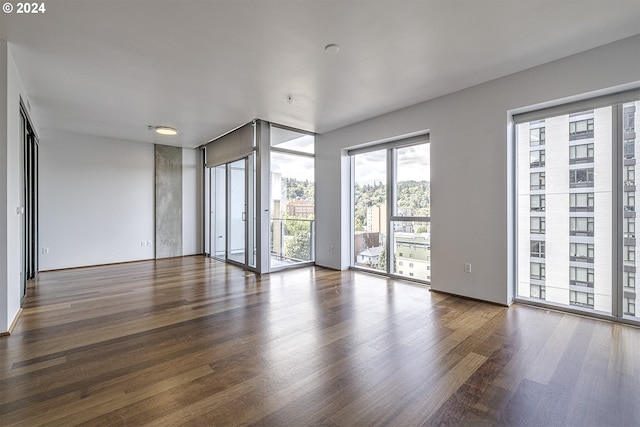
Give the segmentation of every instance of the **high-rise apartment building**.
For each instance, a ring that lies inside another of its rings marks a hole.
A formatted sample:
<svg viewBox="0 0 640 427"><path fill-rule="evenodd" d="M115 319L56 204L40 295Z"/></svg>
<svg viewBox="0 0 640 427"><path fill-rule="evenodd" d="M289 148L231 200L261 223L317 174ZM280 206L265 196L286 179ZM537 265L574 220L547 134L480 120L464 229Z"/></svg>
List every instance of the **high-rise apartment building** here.
<svg viewBox="0 0 640 427"><path fill-rule="evenodd" d="M369 232L376 232L385 233L387 225L387 217L386 213L387 209L386 203L381 205L378 205L367 207L366 212L366 217L365 230Z"/></svg>
<svg viewBox="0 0 640 427"><path fill-rule="evenodd" d="M640 314L636 312L636 270L638 266L636 259L636 203L640 186L636 186L636 172L637 146L636 127L640 122L640 102L624 104L623 109L623 174L622 178L624 187L623 198L623 274L622 281L623 303L622 310L625 315L635 316Z"/></svg>

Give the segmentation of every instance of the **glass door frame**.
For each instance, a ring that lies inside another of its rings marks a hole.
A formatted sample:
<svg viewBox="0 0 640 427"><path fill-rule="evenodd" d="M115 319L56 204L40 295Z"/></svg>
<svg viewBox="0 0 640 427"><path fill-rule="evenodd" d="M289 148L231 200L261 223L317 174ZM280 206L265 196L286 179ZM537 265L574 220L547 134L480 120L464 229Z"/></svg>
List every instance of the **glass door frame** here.
<svg viewBox="0 0 640 427"><path fill-rule="evenodd" d="M248 191L247 170L247 158L243 158L226 164L226 234L225 257L226 261L243 267L248 267L247 248L248 243L247 240L248 227L247 214L248 209L247 204ZM235 256L234 252L240 248L242 252L242 262ZM237 184L241 184L240 196L234 194L237 189L235 188ZM237 247L239 241L237 234L242 232L241 239L241 248ZM237 227L238 218L242 227ZM242 199L236 200L239 196ZM242 165L240 169L239 164Z"/></svg>
<svg viewBox="0 0 640 427"><path fill-rule="evenodd" d="M208 218L208 238L209 256L222 261L226 261L227 233L227 168L227 163L208 169L208 184L209 194L207 206L209 211ZM218 211L218 196L217 192L220 186L224 190L223 199L224 206ZM220 230L218 226L219 219L218 215L221 210L224 216L223 234L219 236ZM219 255L219 246L218 239L223 239L224 246L222 255ZM223 183L218 183L221 178Z"/></svg>
<svg viewBox="0 0 640 427"><path fill-rule="evenodd" d="M256 186L255 165L255 152L248 156L209 169L209 252L212 257L256 272L256 241L255 190ZM232 179L232 164L240 161L244 162L243 215L244 230L243 245L244 260L242 262L232 258L230 255L232 235L232 225L230 220L233 208L231 198L231 186L235 183ZM217 196L218 184L215 169L224 166L225 181L223 185L225 205L223 210L225 214L225 230L224 237L225 241L224 258L218 255L216 249L216 241L211 237L218 234L216 226L217 220L214 207Z"/></svg>
<svg viewBox="0 0 640 427"><path fill-rule="evenodd" d="M39 270L39 187L38 183L39 161L39 140L22 99L20 99L21 131L21 144L20 148L21 166L21 190L20 197L21 229L21 258L20 262L21 288L21 305L24 301L27 294L27 281L36 278Z"/></svg>

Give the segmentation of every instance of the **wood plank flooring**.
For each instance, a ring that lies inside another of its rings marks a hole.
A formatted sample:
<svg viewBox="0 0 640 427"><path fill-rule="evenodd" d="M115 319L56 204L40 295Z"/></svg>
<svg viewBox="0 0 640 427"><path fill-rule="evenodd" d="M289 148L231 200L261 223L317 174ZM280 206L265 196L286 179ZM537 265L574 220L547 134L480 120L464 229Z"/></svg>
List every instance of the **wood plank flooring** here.
<svg viewBox="0 0 640 427"><path fill-rule="evenodd" d="M22 316L11 336L0 338L0 426L24 425L158 426L243 425L288 426L318 425L331 426L377 425L640 426L640 329L519 305L507 308L435 293L422 286L358 272L338 272L312 267L259 276L202 256L42 273L32 285Z"/></svg>

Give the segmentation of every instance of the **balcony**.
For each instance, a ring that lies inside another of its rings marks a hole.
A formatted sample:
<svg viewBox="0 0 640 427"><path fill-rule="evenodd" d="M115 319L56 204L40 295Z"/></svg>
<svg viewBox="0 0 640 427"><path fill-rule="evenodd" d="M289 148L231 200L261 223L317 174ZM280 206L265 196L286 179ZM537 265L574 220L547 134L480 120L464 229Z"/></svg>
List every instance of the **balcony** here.
<svg viewBox="0 0 640 427"><path fill-rule="evenodd" d="M287 218L272 218L270 229L270 256L271 268L284 268L315 261L315 219Z"/></svg>

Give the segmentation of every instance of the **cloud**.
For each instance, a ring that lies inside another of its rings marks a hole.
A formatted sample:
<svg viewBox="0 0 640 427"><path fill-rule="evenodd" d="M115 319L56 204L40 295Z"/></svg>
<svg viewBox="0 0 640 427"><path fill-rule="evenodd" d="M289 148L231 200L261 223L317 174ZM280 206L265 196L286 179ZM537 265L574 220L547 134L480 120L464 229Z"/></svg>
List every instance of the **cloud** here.
<svg viewBox="0 0 640 427"><path fill-rule="evenodd" d="M397 157L397 169L396 173L398 181L417 180L430 180L430 147L428 143L419 145L400 148L396 149ZM386 168L387 164L386 155L387 150L379 150L371 152L359 154L355 156L355 173L356 181L361 184L373 184L379 182L386 182Z"/></svg>
<svg viewBox="0 0 640 427"><path fill-rule="evenodd" d="M282 177L295 178L303 181L305 180L314 181L314 159L309 157L273 152L271 154L271 169L272 173L280 173Z"/></svg>
<svg viewBox="0 0 640 427"><path fill-rule="evenodd" d="M411 146L397 149L397 181L416 180L430 180L430 147L428 143L423 145ZM356 181L362 185L367 184L386 183L386 150L379 150L355 155L355 173ZM279 173L284 177L295 178L299 180L305 180L314 181L314 163L312 158L276 152L271 153L271 170L275 173Z"/></svg>
<svg viewBox="0 0 640 427"><path fill-rule="evenodd" d="M386 151L376 151L355 155L355 180L360 184L372 184L380 182L385 183L386 181Z"/></svg>

